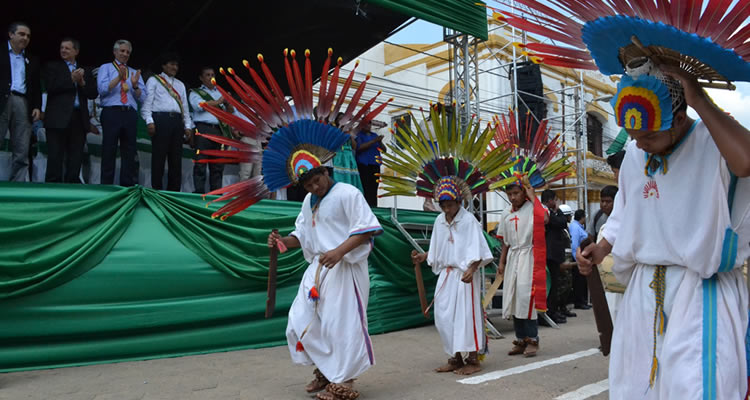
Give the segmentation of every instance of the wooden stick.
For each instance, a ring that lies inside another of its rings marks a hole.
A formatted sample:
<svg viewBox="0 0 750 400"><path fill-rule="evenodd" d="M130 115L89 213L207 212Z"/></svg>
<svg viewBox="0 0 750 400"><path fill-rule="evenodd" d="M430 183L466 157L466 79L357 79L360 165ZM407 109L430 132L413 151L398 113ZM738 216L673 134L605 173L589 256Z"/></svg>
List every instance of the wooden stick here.
<svg viewBox="0 0 750 400"><path fill-rule="evenodd" d="M427 302L425 288L421 268L421 263L414 260L414 264L416 280L418 290L421 309L423 314L425 318L429 318L429 314L427 310Z"/></svg>
<svg viewBox="0 0 750 400"><path fill-rule="evenodd" d="M599 333L599 337L602 354L606 357L610 352L612 335L613 331L613 325L602 282L596 265L592 265L592 270L590 274L586 276L588 287L591 297L597 330ZM589 237L581 242L579 248L583 249L589 244L593 242Z"/></svg>
<svg viewBox="0 0 750 400"><path fill-rule="evenodd" d="M493 298L495 294L499 288L502 282L504 277L501 275L500 277L496 278L490 287L485 294L482 306L483 306L483 309L487 309Z"/></svg>
<svg viewBox="0 0 750 400"><path fill-rule="evenodd" d="M270 318L273 314L275 308L276 292L277 264L279 250L277 246L274 246L269 249L269 269L268 276L267 297L267 301L265 313L265 319ZM278 233L278 229L274 229L272 233Z"/></svg>

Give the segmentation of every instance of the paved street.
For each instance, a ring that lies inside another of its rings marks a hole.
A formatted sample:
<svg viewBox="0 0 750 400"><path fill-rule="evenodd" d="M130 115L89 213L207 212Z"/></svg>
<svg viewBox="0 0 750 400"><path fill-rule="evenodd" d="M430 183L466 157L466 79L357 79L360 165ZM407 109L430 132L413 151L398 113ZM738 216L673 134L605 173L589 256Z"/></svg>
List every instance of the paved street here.
<svg viewBox="0 0 750 400"><path fill-rule="evenodd" d="M489 341L491 353L483 364L483 371L465 380L451 373L438 374L431 371L446 361L437 332L432 326L373 336L377 364L355 382L365 400L428 399L531 399L536 400L559 399L571 400L590 399L606 399L607 359L597 352L598 341L592 311L575 310L578 314L559 330L540 328L541 349L536 358L512 357L505 355L511 346L512 323L498 319L492 320L507 338ZM286 347L240 351L176 358L13 373L0 375L0 400L158 400L208 399L212 400L259 399L311 399L303 390L313 374L311 368L291 365Z"/></svg>

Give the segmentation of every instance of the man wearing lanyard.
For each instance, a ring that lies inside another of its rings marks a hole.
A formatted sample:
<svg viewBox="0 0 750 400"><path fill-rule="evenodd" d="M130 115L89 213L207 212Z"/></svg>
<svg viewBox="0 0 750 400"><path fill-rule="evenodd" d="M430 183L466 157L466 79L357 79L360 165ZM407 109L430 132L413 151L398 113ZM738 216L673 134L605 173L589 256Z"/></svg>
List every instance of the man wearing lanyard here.
<svg viewBox="0 0 750 400"><path fill-rule="evenodd" d="M85 70L77 64L76 58L80 50L80 44L78 40L70 38L64 38L60 45L60 55L62 60L53 61L46 65L44 72L44 79L47 96L44 124L47 132L48 158L45 178L45 182L55 182L80 183L79 176L86 136L90 129L90 119L86 100L96 98L97 94L93 76L90 70ZM63 159L65 163L63 170Z"/></svg>
<svg viewBox="0 0 750 400"><path fill-rule="evenodd" d="M102 143L101 184L114 184L115 164L119 140L121 164L120 169L120 186L132 186L136 184L135 160L137 156L136 147L137 123L138 119L137 108L137 102L142 102L146 96L146 92L140 70L135 70L127 65L132 49L131 43L126 40L119 40L114 43L113 50L115 60L104 64L99 67L97 79L97 86L102 108L101 119L103 134Z"/></svg>
<svg viewBox="0 0 750 400"><path fill-rule="evenodd" d="M233 107L225 100L212 82L215 76L214 68L206 66L201 69L199 77L201 86L190 91L189 100L193 115L193 120L198 133L222 136L227 136L231 135L230 127L220 123L217 118L199 106L202 102L208 105L221 107L230 113L234 111ZM216 190L222 187L223 164L217 163L204 164L200 163L195 163L193 171L193 177L195 189L195 193L205 193L206 170L208 166L209 176L209 187L211 191ZM195 137L195 145L197 152L195 160L210 158L199 153L203 150L219 150L221 146L217 143L202 137Z"/></svg>
<svg viewBox="0 0 750 400"><path fill-rule="evenodd" d="M184 84L175 77L179 67L178 55L170 53L162 56L161 66L163 73L150 77L146 84L147 96L142 108L141 114L147 125L148 133L152 140L151 177L151 187L160 191L163 185L164 163L168 160L168 177L167 190L174 191L180 191L182 178L182 147L185 137L192 142L192 123L189 112Z"/></svg>
<svg viewBox="0 0 750 400"><path fill-rule="evenodd" d="M30 41L31 33L28 25L21 22L16 22L9 25L8 55L0 58L0 148L6 131L10 130L11 171L10 172L10 181L26 181L29 175L28 171L29 163L29 152L31 136L31 122L41 119L41 108L40 75L38 63L36 59L26 54L25 50Z"/></svg>

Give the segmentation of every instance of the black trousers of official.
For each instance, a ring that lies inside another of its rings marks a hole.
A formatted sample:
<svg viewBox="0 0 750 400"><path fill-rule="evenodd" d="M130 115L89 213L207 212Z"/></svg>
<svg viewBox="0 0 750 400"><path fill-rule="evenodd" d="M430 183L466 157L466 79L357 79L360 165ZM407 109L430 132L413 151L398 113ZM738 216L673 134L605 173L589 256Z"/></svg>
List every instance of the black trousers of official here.
<svg viewBox="0 0 750 400"><path fill-rule="evenodd" d="M551 285L548 296L547 301L547 307L549 313L557 312L559 309L559 298L560 274L560 263L550 259L547 259L547 268L549 272Z"/></svg>
<svg viewBox="0 0 750 400"><path fill-rule="evenodd" d="M151 178L151 187L160 191L163 187L163 179L165 164L165 160L168 164L167 190L172 191L180 191L182 176L182 145L184 141L185 130L181 113L153 112L153 118L156 132L152 139Z"/></svg>
<svg viewBox="0 0 750 400"><path fill-rule="evenodd" d="M121 163L120 168L120 186L132 186L137 183L136 156L137 158L136 146L137 124L138 117L137 113L133 108L126 106L116 106L112 107L104 107L101 113L102 135L101 176L100 183L113 185L118 145L119 141Z"/></svg>
<svg viewBox="0 0 750 400"><path fill-rule="evenodd" d="M572 271L573 277L573 291L574 303L576 306L585 305L589 304L588 297L588 290L586 277L580 274L578 267L574 267Z"/></svg>
<svg viewBox="0 0 750 400"><path fill-rule="evenodd" d="M223 173L224 165L216 163L198 163L196 162L193 169L193 178L195 189L195 193L205 193L206 171L208 168L210 192L219 189L223 186ZM220 144L200 136L196 136L195 141L197 151L210 150L219 150L221 146ZM197 130L202 134L207 134L221 136L221 131L219 126L200 122L195 122ZM215 158L200 154L197 154L194 159L198 160Z"/></svg>
<svg viewBox="0 0 750 400"><path fill-rule="evenodd" d="M380 172L380 165L378 164L368 165L357 163L358 171L359 171L364 193L363 193L367 203L371 207L377 207L378 178L375 174Z"/></svg>
<svg viewBox="0 0 750 400"><path fill-rule="evenodd" d="M45 182L81 183L79 178L87 130L84 126L80 113L74 110L69 123L67 127L62 129L56 128L48 128L46 131L48 153L47 166L45 174Z"/></svg>

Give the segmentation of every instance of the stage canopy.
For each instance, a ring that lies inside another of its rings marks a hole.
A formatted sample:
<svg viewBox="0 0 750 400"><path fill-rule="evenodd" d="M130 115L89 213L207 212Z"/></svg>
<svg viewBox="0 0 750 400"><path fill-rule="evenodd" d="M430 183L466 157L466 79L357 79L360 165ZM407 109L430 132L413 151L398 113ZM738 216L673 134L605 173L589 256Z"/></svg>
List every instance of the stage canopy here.
<svg viewBox="0 0 750 400"><path fill-rule="evenodd" d="M271 1L234 1L194 0L158 2L151 0L133 0L122 3L82 0L69 7L44 7L36 2L13 1L5 7L0 22L6 26L12 21L21 20L31 24L32 40L29 51L45 61L59 58L58 49L60 38L71 36L81 41L80 65L97 66L112 60L112 44L119 39L129 39L134 47L130 65L161 72L158 60L163 51L177 51L182 57L180 77L191 87L198 84L198 71L203 65L241 68L243 58L257 64L256 55L261 52L276 76L284 76L282 53L284 48L296 49L301 55L306 48L311 49L313 65L321 65L328 47L333 47L335 57L341 56L346 63L381 41L412 16L487 39L486 9L472 0L319 0Z"/></svg>

